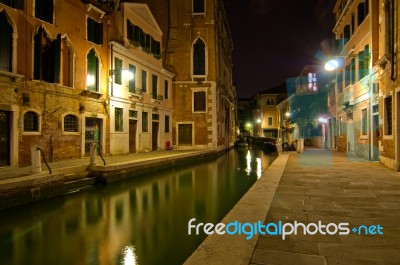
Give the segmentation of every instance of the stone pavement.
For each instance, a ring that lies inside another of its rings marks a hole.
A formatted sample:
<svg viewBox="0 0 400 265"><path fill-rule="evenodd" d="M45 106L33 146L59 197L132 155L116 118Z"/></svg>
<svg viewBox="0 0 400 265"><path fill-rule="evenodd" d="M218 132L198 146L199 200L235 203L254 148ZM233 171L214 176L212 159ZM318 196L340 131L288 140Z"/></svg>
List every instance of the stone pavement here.
<svg viewBox="0 0 400 265"><path fill-rule="evenodd" d="M107 165L117 164L142 161L154 160L166 157L175 157L204 152L205 151L199 150L164 150L151 152L120 155L110 156L104 157ZM74 159L61 161L57 162L49 163L50 168L52 169L53 173L62 172L66 173L70 172L74 172L85 171L90 161L89 157L85 157L81 159ZM17 167L6 167L0 168L0 180L4 179L27 176L42 175L48 174L47 168L45 164L42 164L42 172L37 174L32 174L31 166ZM103 165L103 162L99 156L97 156L97 164Z"/></svg>
<svg viewBox="0 0 400 265"><path fill-rule="evenodd" d="M400 265L400 174L384 167L380 164L346 156L344 153L319 149L307 150L301 154L283 152L221 222L226 224L233 221L254 223L258 221L266 223L272 222L293 223L297 221L305 224L322 222L322 224L347 222L350 229L363 225L382 225L384 235L358 235L350 231L349 235L305 235L301 234L287 236L284 241L280 236L267 235L255 236L246 241L245 235L210 235L188 259L184 265L210 264L271 265L317 265L321 264L336 265Z"/></svg>
<svg viewBox="0 0 400 265"><path fill-rule="evenodd" d="M390 170L377 163L347 157L343 153L324 150L308 150L302 154L290 155L282 176L269 209L265 223L279 221L292 223L295 221L307 223L333 223L348 222L351 229L360 225L381 225L383 229L383 235L359 235L352 232L348 235L305 235L301 234L290 236L285 240L275 236L259 236L250 264L321 264L337 265L342 264L367 265L400 264L400 174Z"/></svg>

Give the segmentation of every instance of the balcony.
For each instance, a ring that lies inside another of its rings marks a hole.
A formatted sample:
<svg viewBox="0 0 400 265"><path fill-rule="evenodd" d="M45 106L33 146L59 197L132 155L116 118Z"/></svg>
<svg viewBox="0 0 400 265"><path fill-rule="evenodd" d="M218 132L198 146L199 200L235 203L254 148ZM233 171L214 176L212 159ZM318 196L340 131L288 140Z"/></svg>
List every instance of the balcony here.
<svg viewBox="0 0 400 265"><path fill-rule="evenodd" d="M340 106L344 106L344 108L347 108L354 105L354 86L352 85L348 85L343 91L343 92L338 95L337 105Z"/></svg>
<svg viewBox="0 0 400 265"><path fill-rule="evenodd" d="M161 103L159 102L163 101L163 96L156 93L153 93L152 96L152 102L157 102Z"/></svg>
<svg viewBox="0 0 400 265"><path fill-rule="evenodd" d="M82 3L87 4L91 4L96 7L107 13L113 12L117 10L120 1L118 0L81 0Z"/></svg>
<svg viewBox="0 0 400 265"><path fill-rule="evenodd" d="M130 96L131 99L136 98L140 98L138 99L142 98L142 95L143 93L141 89L135 88L136 89L131 89L129 90Z"/></svg>

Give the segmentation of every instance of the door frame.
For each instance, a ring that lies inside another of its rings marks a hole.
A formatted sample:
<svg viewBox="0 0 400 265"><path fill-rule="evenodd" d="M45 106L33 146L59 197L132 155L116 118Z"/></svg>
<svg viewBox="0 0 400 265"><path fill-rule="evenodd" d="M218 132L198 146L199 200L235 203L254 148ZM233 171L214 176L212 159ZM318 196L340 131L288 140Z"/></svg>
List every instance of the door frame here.
<svg viewBox="0 0 400 265"><path fill-rule="evenodd" d="M106 118L104 114L103 114L84 113L82 116L81 121L81 136L82 134L81 143L81 158L85 157L85 140L86 122L86 118L93 118L101 120L100 137L101 152L106 155L105 137L106 139L106 127L105 122Z"/></svg>
<svg viewBox="0 0 400 265"><path fill-rule="evenodd" d="M195 135L194 122L177 122L176 125L176 133L177 131L176 137L177 147L180 148L192 148L195 144L194 145ZM186 125L191 124L192 126L192 145L182 146L179 145L179 125Z"/></svg>
<svg viewBox="0 0 400 265"><path fill-rule="evenodd" d="M19 129L18 122L20 113L19 106L15 105L10 105L0 104L0 110L10 112L10 149L9 154L10 156L9 161L9 165L12 166L17 166L19 162L19 151L18 153L19 145L19 133L18 135Z"/></svg>
<svg viewBox="0 0 400 265"><path fill-rule="evenodd" d="M138 151L138 138L137 140L138 136L138 119L134 119L130 118L129 120L128 118L128 139L129 143L128 150L129 153L137 153ZM131 134L130 127L130 122L132 121L136 121L135 139L134 142L135 140L135 150L134 152L130 152L130 132Z"/></svg>

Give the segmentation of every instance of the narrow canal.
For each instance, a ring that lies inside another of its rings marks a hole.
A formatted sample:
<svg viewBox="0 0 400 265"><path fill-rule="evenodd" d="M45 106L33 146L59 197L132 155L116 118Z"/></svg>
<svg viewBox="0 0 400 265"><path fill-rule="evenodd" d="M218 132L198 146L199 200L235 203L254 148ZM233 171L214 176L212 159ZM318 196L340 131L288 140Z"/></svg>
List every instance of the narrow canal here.
<svg viewBox="0 0 400 265"><path fill-rule="evenodd" d="M197 218L196 223L201 222L219 223L276 157L263 154L261 150L239 149L231 151L213 161L190 166L165 170L153 174L137 177L131 180L93 188L46 201L23 206L0 212L0 263L10 265L18 264L57 265L112 265L116 264L131 265L165 264L167 265L182 264L205 238L205 234L197 235L187 235L187 223L192 218Z"/></svg>

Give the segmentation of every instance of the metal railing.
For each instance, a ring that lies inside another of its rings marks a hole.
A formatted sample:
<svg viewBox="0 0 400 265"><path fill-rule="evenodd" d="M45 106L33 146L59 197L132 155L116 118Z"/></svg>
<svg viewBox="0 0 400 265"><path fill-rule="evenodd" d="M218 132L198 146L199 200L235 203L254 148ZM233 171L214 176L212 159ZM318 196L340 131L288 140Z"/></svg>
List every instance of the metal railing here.
<svg viewBox="0 0 400 265"><path fill-rule="evenodd" d="M98 150L98 153L102 160L104 164L105 167L106 163L106 162L101 152L101 149L99 145L94 143L91 144Z"/></svg>
<svg viewBox="0 0 400 265"><path fill-rule="evenodd" d="M52 171L46 160L44 153L44 152L41 148L40 146L35 147L40 151L44 162L46 165L48 169L50 174L52 174Z"/></svg>

